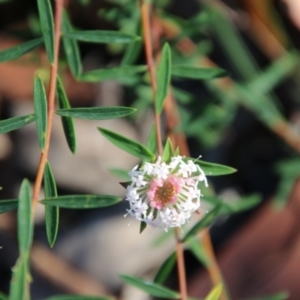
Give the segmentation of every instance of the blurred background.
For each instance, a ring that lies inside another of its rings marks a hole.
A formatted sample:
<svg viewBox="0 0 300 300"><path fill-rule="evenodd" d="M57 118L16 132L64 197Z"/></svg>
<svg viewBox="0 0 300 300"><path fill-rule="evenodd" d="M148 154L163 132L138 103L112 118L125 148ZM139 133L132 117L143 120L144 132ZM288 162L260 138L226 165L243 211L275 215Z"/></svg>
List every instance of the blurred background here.
<svg viewBox="0 0 300 300"><path fill-rule="evenodd" d="M252 299L285 291L289 293L289 299L300 299L300 230L300 184L298 178L300 163L300 83L299 58L300 2L296 0L236 0L179 1L153 0L153 35L171 44L173 63L186 64L203 67L220 67L228 71L229 77L211 81L200 81L174 77L172 93L177 102L181 122L175 130L184 132L192 156L234 167L239 171L232 175L209 178L211 188L221 200L236 208L236 213L223 215L211 226L210 230L218 261L232 299ZM46 239L42 204L36 215L34 244L32 254L32 299L39 299L56 294L75 293L94 295L116 295L121 299L142 300L150 297L122 284L117 274L126 274L151 279L159 267L175 248L173 238L161 240L165 233L150 228L140 235L138 222L124 217L127 205L123 203L105 209L85 210L61 210L60 228L57 242L53 249L49 248ZM68 150L59 117L55 118L49 159L57 182L58 194L92 193L124 195L124 190L119 184L121 170L130 170L139 161L114 146L99 134L97 127L101 126L145 143L153 122L151 106L152 95L147 77L138 75L129 75L116 81L106 81L97 83L79 82L72 77L62 48L60 71L72 107L125 105L137 108L138 112L130 118L104 121L75 120L77 151L74 155ZM45 81L49 76L49 66L44 48L39 48L19 59L0 64L0 115L3 119L33 112L33 77L36 71ZM39 156L35 125L31 124L20 130L0 136L0 172L1 200L16 198L22 178L26 177L34 182ZM138 2L130 0L73 0L68 2L67 10L74 28L87 30L92 29L118 30L141 35ZM41 35L37 12L36 1L2 0L0 4L0 51ZM84 71L127 64L145 64L142 45L137 42L134 53L129 47L112 44L104 45L79 43ZM0 291L7 294L13 265L18 257L15 212L0 215ZM212 287L202 261L186 250L187 273L190 296L204 297ZM167 281L170 287L177 288L176 269Z"/></svg>

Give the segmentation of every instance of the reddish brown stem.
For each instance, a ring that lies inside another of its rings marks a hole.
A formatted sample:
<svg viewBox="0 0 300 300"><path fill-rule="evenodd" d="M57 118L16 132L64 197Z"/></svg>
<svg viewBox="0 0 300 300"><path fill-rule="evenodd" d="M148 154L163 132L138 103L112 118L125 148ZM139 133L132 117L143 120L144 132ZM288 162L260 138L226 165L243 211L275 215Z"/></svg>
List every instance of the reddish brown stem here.
<svg viewBox="0 0 300 300"><path fill-rule="evenodd" d="M185 269L184 252L183 245L180 239L180 228L176 226L175 230L176 242L176 248L177 264L178 276L180 293L181 297L181 300L187 300L188 296L187 291L186 274Z"/></svg>
<svg viewBox="0 0 300 300"><path fill-rule="evenodd" d="M141 11L142 25L144 36L144 41L146 57L147 64L150 76L150 79L153 92L153 98L154 108L155 120L156 136L158 155L162 156L163 151L162 146L161 127L160 116L156 111L155 106L155 99L157 87L156 81L155 70L155 66L153 56L152 38L151 34L150 25L150 14L151 8L149 4L146 0L141 0Z"/></svg>
<svg viewBox="0 0 300 300"><path fill-rule="evenodd" d="M53 119L55 104L56 79L58 71L58 61L60 41L61 29L61 21L63 8L64 4L64 0L56 0L55 14L55 18L54 49L54 60L50 67L50 78L48 94L48 110L47 129L46 133L45 146L41 153L40 159L39 163L35 182L33 190L32 204L34 210L38 202L42 182L44 170L47 160L49 151L51 134L52 130Z"/></svg>
<svg viewBox="0 0 300 300"><path fill-rule="evenodd" d="M150 28L150 14L151 8L147 0L141 0L141 12L142 24L144 36L144 40L146 56L147 63L150 75L151 84L153 92L153 99L155 115L156 135L158 155L162 155L163 151L162 146L161 127L160 120L160 115L156 112L155 107L155 98L157 87L155 73L155 66L153 56L152 38ZM183 246L180 241L179 232L179 228L175 228L176 242L176 251L177 257L178 275L180 292L181 296L181 300L187 300L187 289L185 269L184 259Z"/></svg>

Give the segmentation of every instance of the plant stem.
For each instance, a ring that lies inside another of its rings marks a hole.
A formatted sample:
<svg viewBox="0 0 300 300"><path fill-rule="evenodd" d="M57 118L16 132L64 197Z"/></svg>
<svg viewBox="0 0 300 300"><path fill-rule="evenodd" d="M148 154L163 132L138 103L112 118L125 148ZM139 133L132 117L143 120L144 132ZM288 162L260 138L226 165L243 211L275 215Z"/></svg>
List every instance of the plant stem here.
<svg viewBox="0 0 300 300"><path fill-rule="evenodd" d="M167 127L169 132L170 132L169 136L173 144L174 145L178 146L182 155L189 157L190 155L185 136L182 132L174 132L174 128L178 126L180 122L177 105L170 92L167 99L166 98L165 110L167 122ZM204 229L201 234L201 241L205 252L211 262L207 268L211 281L214 286L221 284L223 285L223 289L220 300L230 300L221 272L217 263L208 229Z"/></svg>
<svg viewBox="0 0 300 300"><path fill-rule="evenodd" d="M201 241L209 261L209 266L207 270L209 274L211 280L213 284L213 286L217 286L221 283L223 287L221 295L220 300L229 300L230 298L220 270L214 254L214 252L210 236L209 231L210 230L206 229L202 231L201 237Z"/></svg>
<svg viewBox="0 0 300 300"><path fill-rule="evenodd" d="M54 60L50 67L50 79L48 93L48 110L47 129L45 142L45 146L41 153L38 168L35 182L33 190L33 195L32 200L33 210L35 210L36 204L37 206L40 191L43 177L44 169L47 161L50 145L50 141L52 129L53 120L55 104L55 99L56 81L58 70L58 61L60 41L61 30L61 21L63 8L64 4L64 0L56 0L54 21L55 25L54 41Z"/></svg>
<svg viewBox="0 0 300 300"><path fill-rule="evenodd" d="M177 264L178 276L180 293L181 295L181 300L187 300L188 297L187 292L186 274L185 270L184 253L183 245L180 238L180 229L181 228L177 227L173 230L175 230L176 242L176 248Z"/></svg>
<svg viewBox="0 0 300 300"><path fill-rule="evenodd" d="M144 40L146 56L147 63L150 75L151 84L153 92L153 99L155 116L156 136L158 156L162 156L163 151L162 146L161 128L160 119L160 115L156 112L155 105L155 99L157 87L155 73L155 66L153 56L152 38L150 28L150 12L151 8L147 0L141 0L141 12L142 24L144 35ZM185 269L184 258L183 246L180 240L179 228L175 228L176 246L178 273L179 286L180 290L181 300L187 300L187 289Z"/></svg>
<svg viewBox="0 0 300 300"><path fill-rule="evenodd" d="M155 70L155 66L153 57L153 53L152 40L150 26L150 13L151 9L150 5L147 0L141 0L141 11L142 25L144 36L144 41L146 57L147 64L149 71L151 84L153 92L153 97L155 120L156 136L158 155L162 156L163 151L162 146L161 127L160 116L156 111L155 106L155 101L157 86L156 81Z"/></svg>

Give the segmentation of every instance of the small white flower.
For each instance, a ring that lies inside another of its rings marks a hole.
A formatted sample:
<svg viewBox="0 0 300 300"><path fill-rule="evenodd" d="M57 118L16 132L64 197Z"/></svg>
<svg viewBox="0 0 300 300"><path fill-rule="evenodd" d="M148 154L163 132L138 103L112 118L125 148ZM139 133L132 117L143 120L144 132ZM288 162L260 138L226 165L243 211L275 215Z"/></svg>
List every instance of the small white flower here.
<svg viewBox="0 0 300 300"><path fill-rule="evenodd" d="M142 221L149 225L166 230L171 227L179 227L186 223L190 217L192 213L196 211L200 206L200 201L201 193L198 187L198 182L203 182L207 186L206 176L201 168L191 160L185 162L181 156L171 157L171 162L168 164L162 161L160 156L155 163L146 163L139 168L136 166L128 173L131 177L131 184L127 187L126 200L129 202L130 208L127 212L141 222Z"/></svg>

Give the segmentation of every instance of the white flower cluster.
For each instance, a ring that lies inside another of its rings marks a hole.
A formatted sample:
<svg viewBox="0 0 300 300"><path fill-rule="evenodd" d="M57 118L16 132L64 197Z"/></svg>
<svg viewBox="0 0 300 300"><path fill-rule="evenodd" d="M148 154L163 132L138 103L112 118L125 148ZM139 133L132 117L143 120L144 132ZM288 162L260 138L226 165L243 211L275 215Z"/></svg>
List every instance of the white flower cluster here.
<svg viewBox="0 0 300 300"><path fill-rule="evenodd" d="M139 168L136 165L129 173L131 180L131 184L127 187L126 200L129 201L130 208L127 212L141 222L142 221L149 225L166 230L171 227L180 227L190 218L191 214L197 210L200 206L200 199L201 193L198 187L198 183L203 181L207 187L207 179L202 169L191 160L185 160L180 156L172 157L169 165L162 161L160 156L155 163L146 163Z"/></svg>

